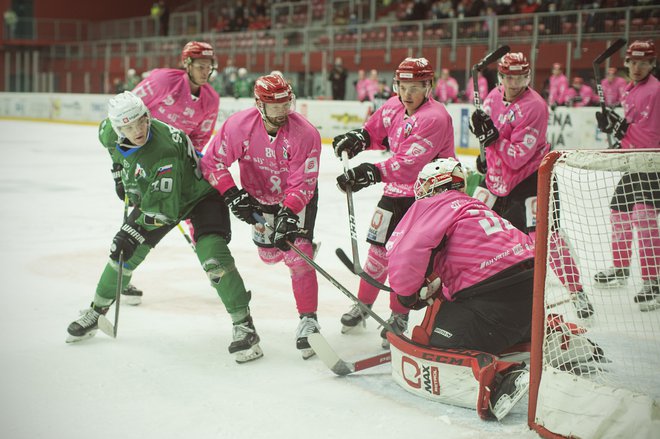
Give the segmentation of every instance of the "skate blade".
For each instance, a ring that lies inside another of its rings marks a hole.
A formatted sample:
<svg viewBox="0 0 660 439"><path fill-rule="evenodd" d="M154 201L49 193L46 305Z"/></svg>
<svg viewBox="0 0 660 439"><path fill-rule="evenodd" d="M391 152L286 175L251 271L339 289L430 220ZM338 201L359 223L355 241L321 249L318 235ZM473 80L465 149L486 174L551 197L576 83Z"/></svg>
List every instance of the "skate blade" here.
<svg viewBox="0 0 660 439"><path fill-rule="evenodd" d="M142 297L140 296L126 295L122 295L122 303L124 303L131 306L137 306L141 304L142 302Z"/></svg>
<svg viewBox="0 0 660 439"><path fill-rule="evenodd" d="M354 326L350 326L342 325L341 332L342 334L346 334L355 331L358 327L362 327L367 325L358 324Z"/></svg>
<svg viewBox="0 0 660 439"><path fill-rule="evenodd" d="M303 360L306 360L312 357L316 354L312 348L304 348L306 349L301 349L299 350L302 356Z"/></svg>
<svg viewBox="0 0 660 439"><path fill-rule="evenodd" d="M96 334L97 330L92 330L85 334L86 335L80 336L68 335L67 340L66 338L66 343L74 343L78 342L94 337Z"/></svg>
<svg viewBox="0 0 660 439"><path fill-rule="evenodd" d="M595 281L593 285L595 287L602 289L609 289L625 287L628 284L627 279L622 279L618 280L614 280L609 282L599 282Z"/></svg>
<svg viewBox="0 0 660 439"><path fill-rule="evenodd" d="M245 350L239 351L235 353L235 361L240 364L248 362L253 361L263 356L263 352L257 343L250 348Z"/></svg>
<svg viewBox="0 0 660 439"><path fill-rule="evenodd" d="M527 392L529 388L529 372L525 370L516 380L516 389L514 393L510 395L504 395L499 399L491 410L492 414L500 421L507 415L516 404Z"/></svg>
<svg viewBox="0 0 660 439"><path fill-rule="evenodd" d="M660 304L656 301L651 301L647 303L639 303L639 308L641 312L648 312L660 308Z"/></svg>

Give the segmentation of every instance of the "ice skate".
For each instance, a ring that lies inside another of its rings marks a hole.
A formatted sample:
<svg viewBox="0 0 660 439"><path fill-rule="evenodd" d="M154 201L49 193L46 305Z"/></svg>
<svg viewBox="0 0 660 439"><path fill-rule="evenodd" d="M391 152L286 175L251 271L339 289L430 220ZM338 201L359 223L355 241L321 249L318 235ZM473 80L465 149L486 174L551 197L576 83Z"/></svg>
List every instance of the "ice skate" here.
<svg viewBox="0 0 660 439"><path fill-rule="evenodd" d="M507 373L497 387L490 400L490 405L491 413L500 421L508 414L515 405L527 392L529 388L529 371L523 365Z"/></svg>
<svg viewBox="0 0 660 439"><path fill-rule="evenodd" d="M318 333L320 329L320 326L317 320L316 313L308 313L300 315L300 322L296 331L296 346L298 350L300 350L303 359L307 359L311 357L315 354L308 341L308 336L313 333Z"/></svg>
<svg viewBox="0 0 660 439"><path fill-rule="evenodd" d="M341 331L344 335L349 332L355 328L361 323L363 327L366 327L366 320L369 316L359 305L355 304L348 312L342 315L341 319L342 327ZM365 305L371 310L372 305Z"/></svg>
<svg viewBox="0 0 660 439"><path fill-rule="evenodd" d="M92 337L96 334L98 327L98 320L100 315L105 315L110 307L97 307L92 303L89 308L81 311L81 317L76 320L69 325L67 330L69 335L66 341L68 343L78 342Z"/></svg>
<svg viewBox="0 0 660 439"><path fill-rule="evenodd" d="M408 320L408 314L402 314L393 312L387 321L394 330L396 334L403 334L407 328ZM382 343L381 344L384 349L389 349L390 345L389 341L387 339L387 329L383 328L381 332Z"/></svg>
<svg viewBox="0 0 660 439"><path fill-rule="evenodd" d="M142 300L143 291L137 288L133 285L129 283L127 287L121 292L122 296L123 302L129 305L136 306L141 304Z"/></svg>
<svg viewBox="0 0 660 439"><path fill-rule="evenodd" d="M599 287L606 288L612 288L627 285L627 279L629 276L629 268L618 268L614 267L597 273L594 277L595 285Z"/></svg>
<svg viewBox="0 0 660 439"><path fill-rule="evenodd" d="M638 304L640 311L645 312L654 310L660 307L660 282L659 278L654 280L646 280L642 289L634 298L634 302Z"/></svg>
<svg viewBox="0 0 660 439"><path fill-rule="evenodd" d="M228 349L230 354L235 354L235 359L237 363L244 363L255 360L262 357L263 353L258 344L260 339L253 324L251 316L248 316L246 319L239 323L235 323L233 326L233 340Z"/></svg>
<svg viewBox="0 0 660 439"><path fill-rule="evenodd" d="M587 295L584 291L581 290L576 292L571 295L572 302L576 311L577 317L581 319L585 319L589 318L593 315L594 311L593 306L590 301Z"/></svg>

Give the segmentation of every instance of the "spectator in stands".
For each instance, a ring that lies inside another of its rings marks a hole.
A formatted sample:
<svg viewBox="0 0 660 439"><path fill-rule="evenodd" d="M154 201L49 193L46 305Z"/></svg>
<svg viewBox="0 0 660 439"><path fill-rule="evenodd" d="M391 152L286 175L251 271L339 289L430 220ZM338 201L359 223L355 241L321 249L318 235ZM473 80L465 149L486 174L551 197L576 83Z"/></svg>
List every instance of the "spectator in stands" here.
<svg viewBox="0 0 660 439"><path fill-rule="evenodd" d="M558 105L564 105L565 101L565 95L568 88L568 81L566 77L562 72L561 64L555 62L552 67L552 76L550 77L549 90L548 103L553 110Z"/></svg>
<svg viewBox="0 0 660 439"><path fill-rule="evenodd" d="M328 79L331 83L332 93L332 98L335 100L345 100L346 84L347 72L345 68L341 57L337 57L335 60L334 65L329 74Z"/></svg>
<svg viewBox="0 0 660 439"><path fill-rule="evenodd" d="M478 89L481 102L483 102L488 95L489 90L488 83L487 79L483 76L481 72L478 72ZM474 87L472 78L471 77L467 84L465 94L465 100L468 102L472 102L473 99Z"/></svg>
<svg viewBox="0 0 660 439"><path fill-rule="evenodd" d="M583 78L575 76L571 85L566 92L566 105L570 107L583 107L591 105L594 100L594 96L593 89L589 85L585 84Z"/></svg>
<svg viewBox="0 0 660 439"><path fill-rule="evenodd" d="M447 69L442 69L440 78L438 79L435 91L436 97L439 102L445 104L453 102L457 102L458 92L458 85L457 80L450 76L450 71Z"/></svg>
<svg viewBox="0 0 660 439"><path fill-rule="evenodd" d="M236 80L234 83L234 90L233 95L235 98L248 97L253 97L253 85L248 76L248 72L246 68L242 67L238 69L238 75Z"/></svg>
<svg viewBox="0 0 660 439"><path fill-rule="evenodd" d="M365 70L361 68L358 72L358 78L355 84L357 99L358 101L363 102L367 99L367 84L369 80L366 76Z"/></svg>
<svg viewBox="0 0 660 439"><path fill-rule="evenodd" d="M233 96L234 84L237 78L237 69L234 63L233 58L229 57L226 62L226 64L222 72L222 85L224 92L220 93L228 96Z"/></svg>
<svg viewBox="0 0 660 439"><path fill-rule="evenodd" d="M16 25L18 21L18 17L15 11L10 6L3 14L4 19L5 27L7 31L6 37L10 40L15 39L15 33Z"/></svg>
<svg viewBox="0 0 660 439"><path fill-rule="evenodd" d="M453 6L451 0L441 0L433 3L431 7L431 18L440 19L452 18L454 15L454 11Z"/></svg>
<svg viewBox="0 0 660 439"><path fill-rule="evenodd" d="M627 83L625 79L617 75L617 69L614 67L609 67L605 78L601 82L601 84L606 106L613 107L620 106L621 102Z"/></svg>
<svg viewBox="0 0 660 439"><path fill-rule="evenodd" d="M150 15L154 25L154 32L155 36L159 36L161 33L160 26L161 28L161 18L162 12L160 2L154 2L150 10Z"/></svg>

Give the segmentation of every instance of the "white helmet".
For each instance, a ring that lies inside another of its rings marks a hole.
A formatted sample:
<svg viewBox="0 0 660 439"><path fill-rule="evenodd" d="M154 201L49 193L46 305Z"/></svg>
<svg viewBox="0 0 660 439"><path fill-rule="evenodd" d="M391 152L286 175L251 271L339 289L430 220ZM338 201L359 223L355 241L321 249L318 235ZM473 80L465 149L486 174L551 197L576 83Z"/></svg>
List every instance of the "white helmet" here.
<svg viewBox="0 0 660 439"><path fill-rule="evenodd" d="M108 103L108 117L115 132L121 139L125 137L121 131L121 127L129 124L137 120L146 114L150 117L149 110L140 98L130 91L125 91L110 99Z"/></svg>
<svg viewBox="0 0 660 439"><path fill-rule="evenodd" d="M418 178L414 185L414 190L416 199L422 199L450 189L461 190L465 187L465 174L460 163L453 158L445 158L432 161L423 167L418 176Z"/></svg>

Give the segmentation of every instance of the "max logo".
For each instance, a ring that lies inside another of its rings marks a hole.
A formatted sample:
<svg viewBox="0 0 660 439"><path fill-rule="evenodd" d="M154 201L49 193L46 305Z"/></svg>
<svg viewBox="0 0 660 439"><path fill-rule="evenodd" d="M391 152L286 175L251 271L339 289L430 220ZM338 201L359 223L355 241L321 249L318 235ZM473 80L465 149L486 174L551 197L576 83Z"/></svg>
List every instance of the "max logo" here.
<svg viewBox="0 0 660 439"><path fill-rule="evenodd" d="M401 364L402 377L411 388L418 389L422 389L428 393L434 395L440 395L439 374L438 367L432 366L419 365L414 359L402 355Z"/></svg>

